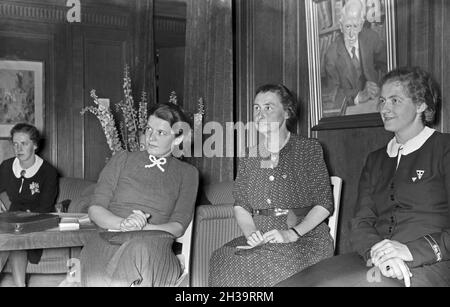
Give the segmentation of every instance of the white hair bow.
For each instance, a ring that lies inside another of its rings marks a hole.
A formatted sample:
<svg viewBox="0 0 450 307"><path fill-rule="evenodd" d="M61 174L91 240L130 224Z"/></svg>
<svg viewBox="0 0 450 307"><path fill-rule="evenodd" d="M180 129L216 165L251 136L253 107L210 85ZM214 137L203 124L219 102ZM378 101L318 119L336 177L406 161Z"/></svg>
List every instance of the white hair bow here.
<svg viewBox="0 0 450 307"><path fill-rule="evenodd" d="M145 168L151 168L155 166L156 166L163 172L165 171L162 165L164 165L167 163L167 159L163 157L158 159L154 156L153 155L149 155L149 159L151 163L152 164L146 165L145 164Z"/></svg>

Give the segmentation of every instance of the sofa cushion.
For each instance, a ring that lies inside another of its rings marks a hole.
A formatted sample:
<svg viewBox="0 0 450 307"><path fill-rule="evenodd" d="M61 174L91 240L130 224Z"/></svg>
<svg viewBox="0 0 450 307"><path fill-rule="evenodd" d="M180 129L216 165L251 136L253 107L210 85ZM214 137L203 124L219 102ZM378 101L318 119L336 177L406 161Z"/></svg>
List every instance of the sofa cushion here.
<svg viewBox="0 0 450 307"><path fill-rule="evenodd" d="M69 207L68 212L71 213L87 213L91 202L92 197L94 193L96 185L97 184L93 183L92 184L84 188L84 189L80 195L72 201L70 206Z"/></svg>
<svg viewBox="0 0 450 307"><path fill-rule="evenodd" d="M95 183L95 182L83 179L78 178L62 177L59 181L59 194L57 199L57 203L66 199L75 200L77 197L78 199L85 189Z"/></svg>
<svg viewBox="0 0 450 307"><path fill-rule="evenodd" d="M7 192L4 192L0 193L0 201L5 205L6 209L9 209L11 203L9 198L6 193Z"/></svg>
<svg viewBox="0 0 450 307"><path fill-rule="evenodd" d="M67 261L70 257L70 248L54 248L52 249L44 249L42 256L38 264L28 263L26 272L30 274L57 274L66 273L68 269L67 266ZM8 262L4 268L3 272L8 273L12 273L10 262Z"/></svg>
<svg viewBox="0 0 450 307"><path fill-rule="evenodd" d="M81 213L87 212L87 207L90 201L90 196L92 195L95 188L95 182L90 180L75 178L65 177L61 177L59 183L59 193L57 203L67 199L71 200L68 210L68 212L73 213Z"/></svg>
<svg viewBox="0 0 450 307"><path fill-rule="evenodd" d="M234 181L227 181L225 182L214 183L207 185L204 189L206 196L212 205L223 204L234 204L233 191Z"/></svg>

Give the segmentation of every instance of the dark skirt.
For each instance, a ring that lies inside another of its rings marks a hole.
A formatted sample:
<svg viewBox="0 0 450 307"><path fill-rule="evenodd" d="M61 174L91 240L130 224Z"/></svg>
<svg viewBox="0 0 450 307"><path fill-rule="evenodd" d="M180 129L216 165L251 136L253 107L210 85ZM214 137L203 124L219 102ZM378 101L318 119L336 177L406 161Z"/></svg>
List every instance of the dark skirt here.
<svg viewBox="0 0 450 307"><path fill-rule="evenodd" d="M40 261L43 253L43 249L34 249L32 250L27 250L27 253L28 261L33 264L38 264Z"/></svg>
<svg viewBox="0 0 450 307"><path fill-rule="evenodd" d="M285 287L381 287L400 287L404 286L404 282L399 280L385 277L365 265L363 260L357 253L351 253L330 258L319 263L303 271L280 283L276 286ZM411 283L412 287L450 287L450 261L445 261L436 264L410 269L412 274Z"/></svg>
<svg viewBox="0 0 450 307"><path fill-rule="evenodd" d="M173 286L182 273L179 260L172 251L172 247L174 240L173 236L167 233L159 231L140 231L136 232L115 233L100 232L91 239L83 249L80 257L81 263L81 282L82 286L117 286L121 287L136 286L152 286L156 287L169 286Z"/></svg>

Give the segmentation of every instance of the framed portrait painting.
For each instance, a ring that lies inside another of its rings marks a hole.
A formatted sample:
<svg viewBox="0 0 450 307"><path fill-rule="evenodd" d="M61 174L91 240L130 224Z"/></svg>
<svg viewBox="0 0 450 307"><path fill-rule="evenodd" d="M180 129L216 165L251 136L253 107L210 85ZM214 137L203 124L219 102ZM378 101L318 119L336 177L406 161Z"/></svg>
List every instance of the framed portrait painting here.
<svg viewBox="0 0 450 307"><path fill-rule="evenodd" d="M11 129L15 124L24 122L34 125L42 132L44 124L43 95L43 89L44 75L42 62L28 61L0 60L0 138L4 139L9 137L9 133Z"/></svg>
<svg viewBox="0 0 450 307"><path fill-rule="evenodd" d="M309 66L310 88L310 105L312 130L321 130L381 126L382 122L378 112L378 105L380 90L380 81L386 73L396 67L396 61L394 0L305 0L307 19L308 58Z"/></svg>

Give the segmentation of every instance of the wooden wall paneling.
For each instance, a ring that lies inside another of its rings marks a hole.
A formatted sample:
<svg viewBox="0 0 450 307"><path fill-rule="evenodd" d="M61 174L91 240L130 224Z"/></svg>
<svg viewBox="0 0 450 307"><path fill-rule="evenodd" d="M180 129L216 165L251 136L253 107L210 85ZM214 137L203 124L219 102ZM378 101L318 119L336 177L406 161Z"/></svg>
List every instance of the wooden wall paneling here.
<svg viewBox="0 0 450 307"><path fill-rule="evenodd" d="M413 46L411 59L412 65L421 66L422 68L429 69L432 67L432 51L429 46L433 46L433 36L434 28L431 23L430 14L432 12L431 8L434 1L424 0L413 0L410 14L412 30L411 40L411 45Z"/></svg>
<svg viewBox="0 0 450 307"><path fill-rule="evenodd" d="M444 22L443 19L445 12L443 0L434 0L431 4L429 13L430 19L430 29L429 52L429 66L431 71L439 84L444 85L443 81L446 69L444 67L445 57L442 49L445 43L443 39L445 34L445 30L443 27ZM443 117L443 107L437 115L438 120L436 127L439 131L444 131L444 126L448 120ZM441 86L442 95L444 96L446 88Z"/></svg>
<svg viewBox="0 0 450 307"><path fill-rule="evenodd" d="M242 0L235 0L234 4L235 6L235 52L236 56L235 63L235 97L236 101L235 108L235 121L246 123L252 121L252 117L251 106L256 88L254 77L254 68L255 64L253 55L255 47L254 14L254 1ZM240 144L246 141L237 137L236 144Z"/></svg>
<svg viewBox="0 0 450 307"><path fill-rule="evenodd" d="M183 93L184 87L184 73L185 51L185 47L178 47L174 48L162 48L158 49L158 65L157 63L158 71L158 101L163 103L168 101L171 92L174 91L177 93L178 100L181 104L184 99Z"/></svg>
<svg viewBox="0 0 450 307"><path fill-rule="evenodd" d="M450 45L450 31L449 22L450 2L443 0L436 0L431 1L430 12L430 46L429 48L430 66L429 70L431 71L441 87L442 101L440 112L438 115L439 120L436 127L439 131L446 132L450 132L449 126L450 122L449 112L450 102L448 99L450 90L448 88L450 72L448 68L450 63L448 52Z"/></svg>
<svg viewBox="0 0 450 307"><path fill-rule="evenodd" d="M87 114L83 116L80 114L81 110L85 105L84 90L84 47L83 30L81 25L71 25L67 34L67 42L71 61L70 62L69 75L67 89L67 99L70 105L64 105L62 112L70 111L69 129L63 127L68 123L60 122L62 127L61 132L61 139L64 140L64 137L67 133L67 149L73 153L66 153L64 147L58 147L59 151L62 156L67 156L68 160L62 160L67 162L67 176L79 178L85 178L85 135L89 133L85 129L85 121L88 116L94 116Z"/></svg>
<svg viewBox="0 0 450 307"><path fill-rule="evenodd" d="M267 83L280 83L283 79L283 4L283 0L251 0L256 2L254 4L253 20L254 24L253 29L255 33L253 38L255 46L253 55L255 84L256 88Z"/></svg>
<svg viewBox="0 0 450 307"><path fill-rule="evenodd" d="M55 26L44 24L33 26L26 22L22 21L14 21L4 18L0 24L0 40L5 43L0 44L0 58L15 60L40 61L44 63L44 95L43 99L44 115L44 129L42 132L44 139L43 148L40 154L51 163L57 165L57 157L55 149L57 144L56 134L54 97L55 93L54 80L54 76L55 68L54 64Z"/></svg>
<svg viewBox="0 0 450 307"><path fill-rule="evenodd" d="M308 99L309 94L308 83L308 66L306 37L305 10L304 3L295 0L271 1L236 0L236 78L237 120L247 122L253 120L250 107L254 97L255 90L260 86L267 83L283 83L298 96L300 116L299 134L308 135Z"/></svg>
<svg viewBox="0 0 450 307"><path fill-rule="evenodd" d="M166 48L181 47L185 46L186 40L186 9L187 5L185 0L172 1L168 0L155 0L155 42L156 48Z"/></svg>
<svg viewBox="0 0 450 307"><path fill-rule="evenodd" d="M442 17L440 21L442 22L441 28L442 34L442 46L438 49L441 54L442 62L442 75L441 79L442 99L443 104L442 109L441 115L442 121L442 130L446 133L450 133L450 90L448 86L450 83L450 56L447 55L450 49L450 1L442 0Z"/></svg>
<svg viewBox="0 0 450 307"><path fill-rule="evenodd" d="M279 0L274 1L266 0L262 1L248 0L235 0L236 10L236 52L237 56L236 71L237 111L236 116L236 120L246 123L252 121L252 113L251 108L255 92L259 86L269 83L282 84L285 70L283 59L284 52L283 43L284 23L283 2Z"/></svg>
<svg viewBox="0 0 450 307"><path fill-rule="evenodd" d="M308 103L309 99L308 60L307 53L307 44L306 35L302 35L306 30L305 18L306 18L305 6L303 2L295 0L284 0L283 5L283 83L296 94L298 99L299 133L301 135L307 136L309 131L309 107Z"/></svg>
<svg viewBox="0 0 450 307"><path fill-rule="evenodd" d="M410 21L410 13L412 1L408 0L397 0L395 10L396 10L397 26L396 32L397 44L397 54L398 66L402 67L410 65L411 61L411 53L408 51L412 49L410 37L412 29Z"/></svg>
<svg viewBox="0 0 450 307"><path fill-rule="evenodd" d="M204 100L206 112L204 119L205 123L212 121L220 122L225 127L225 123L233 121L233 55L232 10L231 0L217 1L205 1L187 0L187 9L186 48L184 94L184 108L189 111L194 112L198 110L198 100L201 96ZM233 158L204 158L191 160L199 169L205 182L223 181L233 179ZM205 135L204 140L211 136Z"/></svg>
<svg viewBox="0 0 450 307"><path fill-rule="evenodd" d="M74 164L76 161L76 151L79 147L74 147L75 142L73 137L74 127L73 113L74 107L74 102L72 93L72 85L74 81L73 71L72 42L69 38L72 38L72 29L67 25L60 28L58 39L58 46L55 59L56 72L55 86L57 90L55 98L56 131L57 133L58 145L55 149L57 153L58 163L58 169L61 176L68 176L75 177L75 169ZM82 177L82 173L77 177ZM78 165L82 165L80 162Z"/></svg>
<svg viewBox="0 0 450 307"><path fill-rule="evenodd" d="M157 101L156 84L156 71L155 36L154 8L155 2L154 0L141 0L136 2L134 27L134 40L133 44L134 52L131 64L133 81L132 88L134 93L142 93L144 90L147 94L148 100L153 102Z"/></svg>
<svg viewBox="0 0 450 307"><path fill-rule="evenodd" d="M127 32L113 31L109 33L104 30L97 32L87 28L84 34L84 56L85 60L84 75L84 106L94 105L90 93L91 89L95 89L99 98L109 98L112 110L115 110L115 104L124 99L123 96L123 69L126 60L127 36ZM84 117L84 129L85 133L84 138L84 177L93 180L97 180L100 172L106 164L107 159L111 157L111 152L107 145L105 135L97 118L91 114Z"/></svg>
<svg viewBox="0 0 450 307"><path fill-rule="evenodd" d="M335 175L343 178L343 187L341 199L341 207L338 228L338 241L337 250L339 254L350 252L351 248L349 239L350 225L350 221L357 209L356 206L357 191L361 172L368 154L373 151L385 146L393 136L381 127L379 128L351 129L323 131L318 132L318 137L323 147L326 163L329 169L330 175Z"/></svg>
<svg viewBox="0 0 450 307"><path fill-rule="evenodd" d="M398 35L399 40L398 45L399 66L419 66L432 73L441 86L442 94L442 106L440 116L440 120L436 128L441 131L449 132L449 104L446 98L450 95L447 87L450 71L447 69L449 61L447 54L449 49L449 39L450 32L448 11L449 13L450 2L443 0L435 0L431 1L423 0L397 0L398 33L402 33L402 35Z"/></svg>

